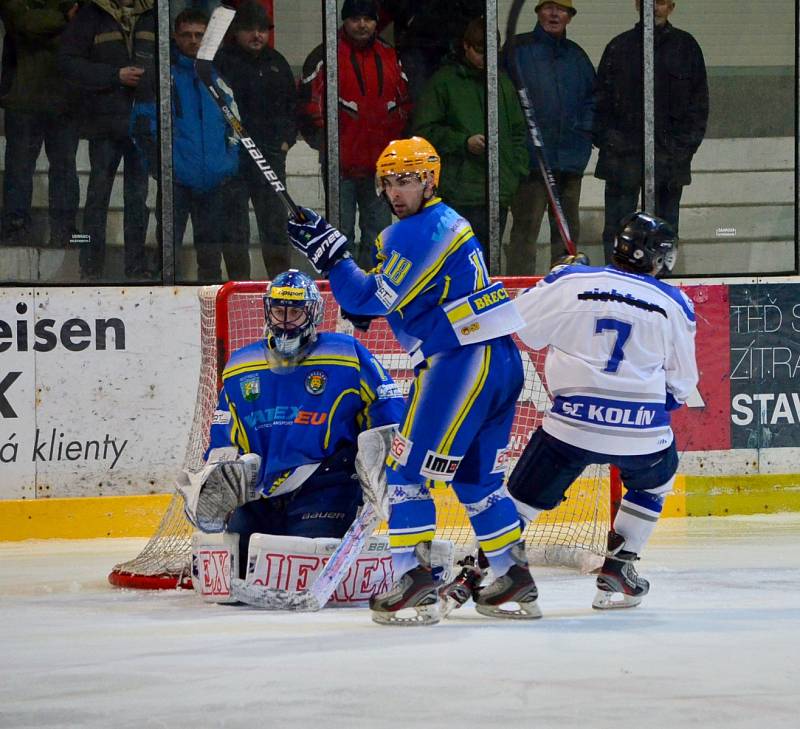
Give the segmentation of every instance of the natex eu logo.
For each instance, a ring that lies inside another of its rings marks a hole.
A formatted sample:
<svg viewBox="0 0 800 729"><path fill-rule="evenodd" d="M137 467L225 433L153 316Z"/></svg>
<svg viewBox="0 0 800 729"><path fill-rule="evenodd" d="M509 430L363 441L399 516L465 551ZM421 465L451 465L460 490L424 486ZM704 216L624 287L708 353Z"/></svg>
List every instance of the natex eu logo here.
<svg viewBox="0 0 800 729"><path fill-rule="evenodd" d="M278 406L273 408L259 409L245 416L244 419L248 426L255 428L295 424L313 426L320 426L327 422L328 414L327 410L322 412L302 409L296 406Z"/></svg>

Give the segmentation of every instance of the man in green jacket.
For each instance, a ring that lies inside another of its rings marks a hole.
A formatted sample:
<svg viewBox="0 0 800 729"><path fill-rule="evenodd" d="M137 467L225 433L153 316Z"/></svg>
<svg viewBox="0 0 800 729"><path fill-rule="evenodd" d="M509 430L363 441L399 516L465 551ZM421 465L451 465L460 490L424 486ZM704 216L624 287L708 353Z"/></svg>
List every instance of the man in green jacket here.
<svg viewBox="0 0 800 729"><path fill-rule="evenodd" d="M477 17L466 28L462 43L462 51L457 58L446 64L433 75L424 90L415 109L412 126L414 133L427 139L436 147L442 158L442 173L439 192L444 201L468 220L483 248L485 260L489 263L488 213L486 195L486 153L485 120L486 95L484 65L485 20ZM499 120L500 234L502 238L509 206L521 179L528 174L529 158L526 146L526 125L513 84L506 75L500 73L498 93Z"/></svg>

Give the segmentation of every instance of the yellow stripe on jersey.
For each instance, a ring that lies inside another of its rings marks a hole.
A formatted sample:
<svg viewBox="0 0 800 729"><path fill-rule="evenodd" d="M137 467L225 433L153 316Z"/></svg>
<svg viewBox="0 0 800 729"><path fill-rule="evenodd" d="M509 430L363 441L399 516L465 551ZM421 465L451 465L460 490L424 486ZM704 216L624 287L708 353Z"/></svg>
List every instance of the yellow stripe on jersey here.
<svg viewBox="0 0 800 729"><path fill-rule="evenodd" d="M389 538L389 544L392 549L406 547L415 547L419 542L432 541L435 535L435 527L419 532L409 533L401 533L395 534L390 531Z"/></svg>
<svg viewBox="0 0 800 729"><path fill-rule="evenodd" d="M422 274L416 283L396 306L392 307L395 309L403 308L425 288L444 265L448 257L470 238L474 236L471 227L467 226L461 233L454 237L445 250Z"/></svg>
<svg viewBox="0 0 800 729"><path fill-rule="evenodd" d="M245 430L239 418L235 406L226 395L226 399L232 419L231 434L231 440L232 444L238 446L243 452L247 453L251 452L247 435Z"/></svg>
<svg viewBox="0 0 800 729"><path fill-rule="evenodd" d="M501 535L491 539L485 540L478 539L480 546L487 555L500 551L516 543L521 537L521 530L519 524L509 531Z"/></svg>
<svg viewBox="0 0 800 729"><path fill-rule="evenodd" d="M339 355L323 355L313 355L305 358L293 366L302 367L309 367L323 365L332 365L349 367L360 370L360 364L358 358L353 356ZM225 369L222 376L223 382L233 376L253 371L268 370L281 366L279 363L273 363L265 359L263 360L253 360L232 366Z"/></svg>
<svg viewBox="0 0 800 729"><path fill-rule="evenodd" d="M451 278L449 275L445 275L443 279L443 286L442 293L438 301L438 305L442 305L447 298L449 290L451 283Z"/></svg>
<svg viewBox="0 0 800 729"><path fill-rule="evenodd" d="M348 388L341 392L334 402L329 412L328 420L328 424L323 444L324 449L328 447L330 440L331 427L334 421L334 415L337 408L342 399L348 394L353 394L360 397L359 391L353 388Z"/></svg>
<svg viewBox="0 0 800 729"><path fill-rule="evenodd" d="M365 405L362 411L366 420L366 429L370 429L373 428L370 413L370 406L377 399L377 395L370 388L366 381L362 380L360 381L361 393L360 391L361 398Z"/></svg>
<svg viewBox="0 0 800 729"><path fill-rule="evenodd" d="M454 419L446 432L444 437L437 450L441 454L448 455L459 429L464 421L482 390L487 380L491 359L491 345L485 346L479 371L476 379L465 401L459 409Z"/></svg>
<svg viewBox="0 0 800 729"><path fill-rule="evenodd" d="M413 397L409 403L404 422L400 432L403 436L407 437L411 431L418 404L422 394L423 384L423 380L428 373L428 369L423 367L420 371L415 383ZM393 467L398 463L390 454L386 460L387 467Z"/></svg>

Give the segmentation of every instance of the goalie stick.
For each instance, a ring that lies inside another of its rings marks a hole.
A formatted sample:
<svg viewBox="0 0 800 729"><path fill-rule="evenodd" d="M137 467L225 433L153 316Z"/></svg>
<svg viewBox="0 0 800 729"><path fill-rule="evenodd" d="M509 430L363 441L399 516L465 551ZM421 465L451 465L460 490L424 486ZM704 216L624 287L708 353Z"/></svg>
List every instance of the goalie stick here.
<svg viewBox="0 0 800 729"><path fill-rule="evenodd" d="M273 191L278 195L292 217L301 221L305 219L298 207L288 193L285 186L232 110L219 91L213 77L213 60L237 11L224 6L219 6L213 11L195 62L195 69L198 77L205 86L220 109L224 117Z"/></svg>
<svg viewBox="0 0 800 729"><path fill-rule="evenodd" d="M520 102L526 122L529 135L533 144L539 168L544 180L551 209L561 237L567 251L571 255L575 255L577 251L576 246L571 237L568 224L562 208L557 189L555 178L548 162L541 134L523 77L514 52L515 48L516 29L522 8L526 0L514 0L509 12L506 29L506 39L507 57L512 77Z"/></svg>
<svg viewBox="0 0 800 729"><path fill-rule="evenodd" d="M257 607L274 610L290 610L304 612L316 612L324 607L361 552L365 543L381 521L370 503L365 504L310 588L296 592L257 585L247 585L244 580L233 578L231 585L231 594L238 601Z"/></svg>

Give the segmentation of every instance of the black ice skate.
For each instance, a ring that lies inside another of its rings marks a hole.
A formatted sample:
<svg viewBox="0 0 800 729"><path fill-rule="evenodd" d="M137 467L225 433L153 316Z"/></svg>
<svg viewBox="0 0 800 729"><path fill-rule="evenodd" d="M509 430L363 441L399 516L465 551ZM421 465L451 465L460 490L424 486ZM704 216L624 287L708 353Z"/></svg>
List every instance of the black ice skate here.
<svg viewBox="0 0 800 729"><path fill-rule="evenodd" d="M415 546L415 551L419 565L401 576L388 591L370 598L370 605L373 622L385 625L430 625L439 622L440 618L436 585L432 575L430 560L431 542L423 542Z"/></svg>
<svg viewBox="0 0 800 729"><path fill-rule="evenodd" d="M446 617L454 610L461 607L472 597L485 575L489 563L480 549L477 560L473 555L468 555L457 564L462 568L453 581L439 588L440 606L441 617Z"/></svg>
<svg viewBox="0 0 800 729"><path fill-rule="evenodd" d="M649 590L649 582L643 578L639 577L632 563L640 558L636 553L624 550L625 541L623 537L612 531L608 534L608 547L604 563L600 570L596 583L598 589L592 603L594 609L611 609L632 607L638 605Z"/></svg>
<svg viewBox="0 0 800 729"><path fill-rule="evenodd" d="M481 614L492 617L519 619L535 619L543 616L537 603L538 591L528 565L523 542L519 542L511 548L511 555L514 563L506 573L489 584L476 590L473 597L477 611Z"/></svg>

